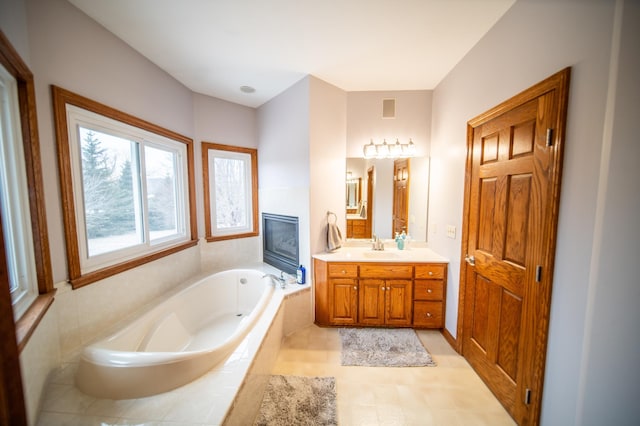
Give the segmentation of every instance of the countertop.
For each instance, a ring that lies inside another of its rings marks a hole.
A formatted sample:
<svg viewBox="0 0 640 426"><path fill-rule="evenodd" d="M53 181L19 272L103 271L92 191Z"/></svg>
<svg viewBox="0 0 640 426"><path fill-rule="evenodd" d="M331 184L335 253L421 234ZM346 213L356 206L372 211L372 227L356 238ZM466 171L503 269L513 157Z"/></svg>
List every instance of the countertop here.
<svg viewBox="0 0 640 426"><path fill-rule="evenodd" d="M425 247L410 247L404 250L398 250L393 242L389 242L383 251L374 251L370 246L366 247L351 246L343 247L333 252L318 253L313 255L314 258L327 262L376 262L409 263L449 263L448 259Z"/></svg>

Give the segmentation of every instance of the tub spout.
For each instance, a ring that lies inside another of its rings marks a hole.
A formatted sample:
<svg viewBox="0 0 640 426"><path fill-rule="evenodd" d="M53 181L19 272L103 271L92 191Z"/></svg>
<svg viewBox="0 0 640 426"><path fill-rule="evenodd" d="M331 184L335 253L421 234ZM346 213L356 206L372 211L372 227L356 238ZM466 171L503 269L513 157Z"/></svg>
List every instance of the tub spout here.
<svg viewBox="0 0 640 426"><path fill-rule="evenodd" d="M271 281L272 285L276 286L277 284L281 285L279 286L284 289L286 287L286 283L284 279L273 274L266 274L261 278L269 278Z"/></svg>

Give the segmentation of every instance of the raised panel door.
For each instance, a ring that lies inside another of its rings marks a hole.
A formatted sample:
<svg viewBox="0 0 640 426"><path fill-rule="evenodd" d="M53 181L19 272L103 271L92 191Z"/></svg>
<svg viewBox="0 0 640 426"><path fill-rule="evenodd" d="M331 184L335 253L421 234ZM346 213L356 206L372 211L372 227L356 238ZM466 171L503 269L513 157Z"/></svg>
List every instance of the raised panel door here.
<svg viewBox="0 0 640 426"><path fill-rule="evenodd" d="M469 122L467 180L465 191L465 215L463 249L467 254L467 262L463 266L461 289L462 313L461 329L463 355L519 424L538 424L549 312L551 276L557 218L562 139L568 84L568 70L565 70Z"/></svg>
<svg viewBox="0 0 640 426"><path fill-rule="evenodd" d="M390 325L404 326L411 325L412 317L412 280L386 280L384 293L385 299L385 316L384 320L385 324Z"/></svg>
<svg viewBox="0 0 640 426"><path fill-rule="evenodd" d="M385 281L378 279L364 279L360 281L358 319L358 323L365 325L383 325L385 321Z"/></svg>
<svg viewBox="0 0 640 426"><path fill-rule="evenodd" d="M332 325L352 325L357 323L357 311L358 310L357 297L358 293L357 280L349 278L336 278L330 280L329 287L329 320Z"/></svg>

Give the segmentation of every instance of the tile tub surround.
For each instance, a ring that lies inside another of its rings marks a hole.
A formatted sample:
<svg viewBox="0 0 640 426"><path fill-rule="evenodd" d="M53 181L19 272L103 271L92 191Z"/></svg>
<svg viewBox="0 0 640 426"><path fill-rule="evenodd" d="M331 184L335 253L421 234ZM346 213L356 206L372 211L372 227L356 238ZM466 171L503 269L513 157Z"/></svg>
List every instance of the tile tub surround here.
<svg viewBox="0 0 640 426"><path fill-rule="evenodd" d="M277 288L275 294L262 317L249 334L226 360L198 379L173 391L150 397L126 400L114 400L93 398L80 392L73 384L80 354L80 349L68 357L62 366L51 374L45 390L37 424L41 426L103 424L136 424L173 425L177 422L182 425L220 425L233 404L237 391L249 383L259 390L259 377L267 375L263 372L270 370L282 340L282 320L288 298L295 300L307 300L299 295L310 292L310 285L289 284L285 290ZM258 408L262 395L253 394ZM300 322L301 327L308 324Z"/></svg>

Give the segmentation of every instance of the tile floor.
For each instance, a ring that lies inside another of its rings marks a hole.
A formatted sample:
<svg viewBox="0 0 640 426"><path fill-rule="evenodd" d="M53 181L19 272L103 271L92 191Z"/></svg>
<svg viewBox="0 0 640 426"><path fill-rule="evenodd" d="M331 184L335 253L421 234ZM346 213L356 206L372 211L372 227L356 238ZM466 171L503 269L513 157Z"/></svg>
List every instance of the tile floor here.
<svg viewBox="0 0 640 426"><path fill-rule="evenodd" d="M444 425L448 426L465 425L515 425L514 421L464 359L453 350L439 331L420 330L416 333L437 363L438 367L415 367L409 368L385 367L345 367L340 365L340 339L337 329L322 328L312 325L288 337L280 350L273 374L312 376L336 376L338 422L340 426L391 425Z"/></svg>
<svg viewBox="0 0 640 426"><path fill-rule="evenodd" d="M312 325L287 337L279 352L272 374L336 377L338 418L340 426L368 425L488 425L495 426L516 424L462 357L453 350L438 331L418 330L418 335L438 365L437 367L389 368L371 367L344 367L340 365L340 342L338 329L322 328ZM73 363L53 375L45 396L37 426L133 425L142 426L198 426L219 424L223 420L211 414L215 412L215 393L223 389L209 390L211 374L175 391L153 397L121 401L101 400L86 396L73 387Z"/></svg>

